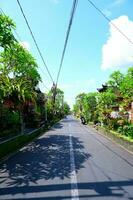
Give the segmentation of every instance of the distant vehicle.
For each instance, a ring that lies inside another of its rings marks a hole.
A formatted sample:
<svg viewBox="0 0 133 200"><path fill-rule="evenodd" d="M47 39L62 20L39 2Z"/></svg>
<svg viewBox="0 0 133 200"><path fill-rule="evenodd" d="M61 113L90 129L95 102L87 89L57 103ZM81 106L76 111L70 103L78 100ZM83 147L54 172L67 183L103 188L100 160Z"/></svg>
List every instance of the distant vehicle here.
<svg viewBox="0 0 133 200"><path fill-rule="evenodd" d="M80 120L81 118L81 123L85 125L86 123L86 121L83 115L82 117L81 115Z"/></svg>

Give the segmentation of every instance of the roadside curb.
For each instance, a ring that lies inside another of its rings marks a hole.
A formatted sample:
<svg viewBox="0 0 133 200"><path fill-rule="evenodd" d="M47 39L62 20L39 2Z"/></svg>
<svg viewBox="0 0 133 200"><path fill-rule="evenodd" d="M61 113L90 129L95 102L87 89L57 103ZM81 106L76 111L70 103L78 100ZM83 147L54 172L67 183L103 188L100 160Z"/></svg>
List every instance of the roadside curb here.
<svg viewBox="0 0 133 200"><path fill-rule="evenodd" d="M26 143L16 150L13 151L15 152L10 153L2 158L1 157L0 164L1 164L7 160L11 157L13 156L23 149L23 148L32 143L44 134L48 133L46 132L48 131L58 123L62 121L62 119L56 122L51 125L50 124L47 128L46 126L46 129L43 130L43 128L45 128L45 126L44 125L40 127L39 128L32 131L27 134L27 136L34 134L32 133L36 133L40 130L41 130L40 135L38 132L38 136L34 136L36 137L34 138L30 141ZM13 138L16 139L17 137L21 137L20 136L17 136ZM10 141L9 139L8 143Z"/></svg>
<svg viewBox="0 0 133 200"><path fill-rule="evenodd" d="M40 136L41 136L42 132L40 134L38 132L38 136L37 136L34 138L29 142L27 142L24 144L19 148L15 150L11 153L10 153L2 158L1 157L0 164L1 164L7 160L11 157L16 154L22 149L29 144L30 144ZM43 132L43 130L44 126L41 127L32 131L27 134L27 136L34 134L32 133L37 133L38 131L42 129ZM22 136L23 135L18 135L20 136L17 136L8 140L7 141L2 143L2 144L12 141L10 140L16 139Z"/></svg>
<svg viewBox="0 0 133 200"><path fill-rule="evenodd" d="M11 141L15 139L21 137L19 136L30 135L44 127L44 125L43 125L37 129L35 129L27 133L20 134L10 138L1 142L0 141L0 145Z"/></svg>
<svg viewBox="0 0 133 200"><path fill-rule="evenodd" d="M93 127L91 125L87 125L87 127L88 127L95 131L95 133L96 133L104 137L118 146L125 150L129 153L133 155L133 151L125 147L115 140L115 139L119 139L114 135L112 133L113 138L112 139L109 135L105 135L102 130L97 130ZM124 139L123 142L124 144ZM111 133L110 134L111 136ZM126 144L126 141L125 142Z"/></svg>

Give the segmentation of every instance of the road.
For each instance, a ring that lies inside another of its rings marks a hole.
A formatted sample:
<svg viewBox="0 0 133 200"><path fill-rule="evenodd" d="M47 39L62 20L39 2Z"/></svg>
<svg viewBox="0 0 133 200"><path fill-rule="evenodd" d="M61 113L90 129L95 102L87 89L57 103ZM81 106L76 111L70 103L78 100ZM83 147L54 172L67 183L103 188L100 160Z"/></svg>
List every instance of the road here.
<svg viewBox="0 0 133 200"><path fill-rule="evenodd" d="M133 200L133 155L128 152L104 137L98 134L90 128L81 124L71 116L68 116L35 141L22 149L16 154L0 165L0 199L5 200L9 199L14 200L71 200L88 200L93 199L107 200L126 199Z"/></svg>

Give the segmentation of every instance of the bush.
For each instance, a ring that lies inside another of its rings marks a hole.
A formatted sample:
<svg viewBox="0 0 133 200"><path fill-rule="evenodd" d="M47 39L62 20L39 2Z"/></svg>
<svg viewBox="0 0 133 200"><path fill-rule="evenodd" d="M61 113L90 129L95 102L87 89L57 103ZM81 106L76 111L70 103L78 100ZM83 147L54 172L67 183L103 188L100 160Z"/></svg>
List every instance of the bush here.
<svg viewBox="0 0 133 200"><path fill-rule="evenodd" d="M0 137L3 137L15 135L20 131L20 125L19 114L16 112L5 109L4 112L4 113L0 120Z"/></svg>
<svg viewBox="0 0 133 200"><path fill-rule="evenodd" d="M123 126L118 128L118 132L133 139L133 124L127 124L129 125L125 125Z"/></svg>

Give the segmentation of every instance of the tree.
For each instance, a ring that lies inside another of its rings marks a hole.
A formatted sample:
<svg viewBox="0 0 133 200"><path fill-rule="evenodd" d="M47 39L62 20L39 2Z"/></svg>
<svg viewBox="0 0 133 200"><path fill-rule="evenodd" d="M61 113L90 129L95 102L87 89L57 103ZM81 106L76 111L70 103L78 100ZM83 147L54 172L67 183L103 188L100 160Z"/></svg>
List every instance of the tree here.
<svg viewBox="0 0 133 200"><path fill-rule="evenodd" d="M132 67L130 68L129 68L127 73L124 77L122 83L120 85L120 91L123 96L123 98L129 102L130 104L132 100L133 102L133 67Z"/></svg>
<svg viewBox="0 0 133 200"><path fill-rule="evenodd" d="M13 36L12 30L15 29L15 25L13 21L8 16L1 14L0 15L0 46L4 48L5 48L9 47L13 42L14 44L15 39L14 34Z"/></svg>
<svg viewBox="0 0 133 200"><path fill-rule="evenodd" d="M83 102L86 95L85 93L79 93L81 94L77 95L76 100L76 105L75 108L77 109L76 113L77 111L77 116L80 117L81 117L83 109Z"/></svg>
<svg viewBox="0 0 133 200"><path fill-rule="evenodd" d="M29 80L34 84L35 84L41 80L39 73L37 71L37 64L35 60L30 53L19 44L17 43L11 45L11 48L9 48L3 51L0 55L0 69L1 73L3 73L9 76L10 75L14 76L13 77L13 78L22 76L23 77L27 78Z"/></svg>
<svg viewBox="0 0 133 200"><path fill-rule="evenodd" d="M97 100L96 95L98 94L94 93L90 93L86 94L86 95L83 100L83 113L87 121L97 121L97 116L96 112Z"/></svg>
<svg viewBox="0 0 133 200"><path fill-rule="evenodd" d="M68 102L64 102L63 107L63 114L66 115L70 114L70 108L68 104L66 103Z"/></svg>
<svg viewBox="0 0 133 200"><path fill-rule="evenodd" d="M74 113L79 117L84 116L87 121L97 120L96 119L96 112L95 114L97 104L96 93L92 93L84 94L86 93L83 93L79 94L76 98L76 104L74 106Z"/></svg>
<svg viewBox="0 0 133 200"><path fill-rule="evenodd" d="M6 93L5 99L11 99L14 105L14 109L18 111L20 113L21 125L21 129L23 133L24 126L23 119L23 109L25 101L30 99L33 101L35 100L36 92L35 93L35 88L38 83L41 79L39 74L37 70L37 65L34 59L29 52L25 49L19 44L15 43L11 45L10 44L10 48L6 48L0 55L0 71L2 75L2 78L4 75L4 77L2 85L1 90L2 91L6 91L5 95ZM4 92L2 93L4 96ZM4 81L5 78L6 81Z"/></svg>
<svg viewBox="0 0 133 200"><path fill-rule="evenodd" d="M99 115L99 120L101 123L106 125L109 124L110 116L112 110L112 106L116 104L116 96L113 92L112 94L112 90L110 90L110 87L106 92L100 93L97 95L98 99L97 106L97 111Z"/></svg>
<svg viewBox="0 0 133 200"><path fill-rule="evenodd" d="M114 88L118 89L123 80L124 76L120 71L117 71L113 72L110 76L110 78L108 82L107 81L108 86L112 87L114 90Z"/></svg>
<svg viewBox="0 0 133 200"><path fill-rule="evenodd" d="M39 114L39 116L43 117L44 111L46 111L46 95L41 92L38 87L38 84L41 78L37 70L38 68L36 61L30 53L30 52L23 48L15 38L13 34L13 30L15 30L15 23L7 16L0 14L0 45L1 49L0 56L0 115L2 119L2 113L3 105L8 107L8 111L19 113L20 117L22 134L23 132L25 119L26 117L25 113L27 109L28 103L32 104L34 106L34 110L35 114ZM64 103L64 92L58 88L55 88L54 93L51 90L48 95L48 109L50 114L49 117L50 120L56 116L60 117L69 112L69 107L67 103Z"/></svg>
<svg viewBox="0 0 133 200"><path fill-rule="evenodd" d="M49 102L48 100L49 107L51 111L51 113L57 113L59 114L60 113L61 115L64 101L64 92L58 88L57 87L53 93L53 90L49 91L48 96Z"/></svg>

